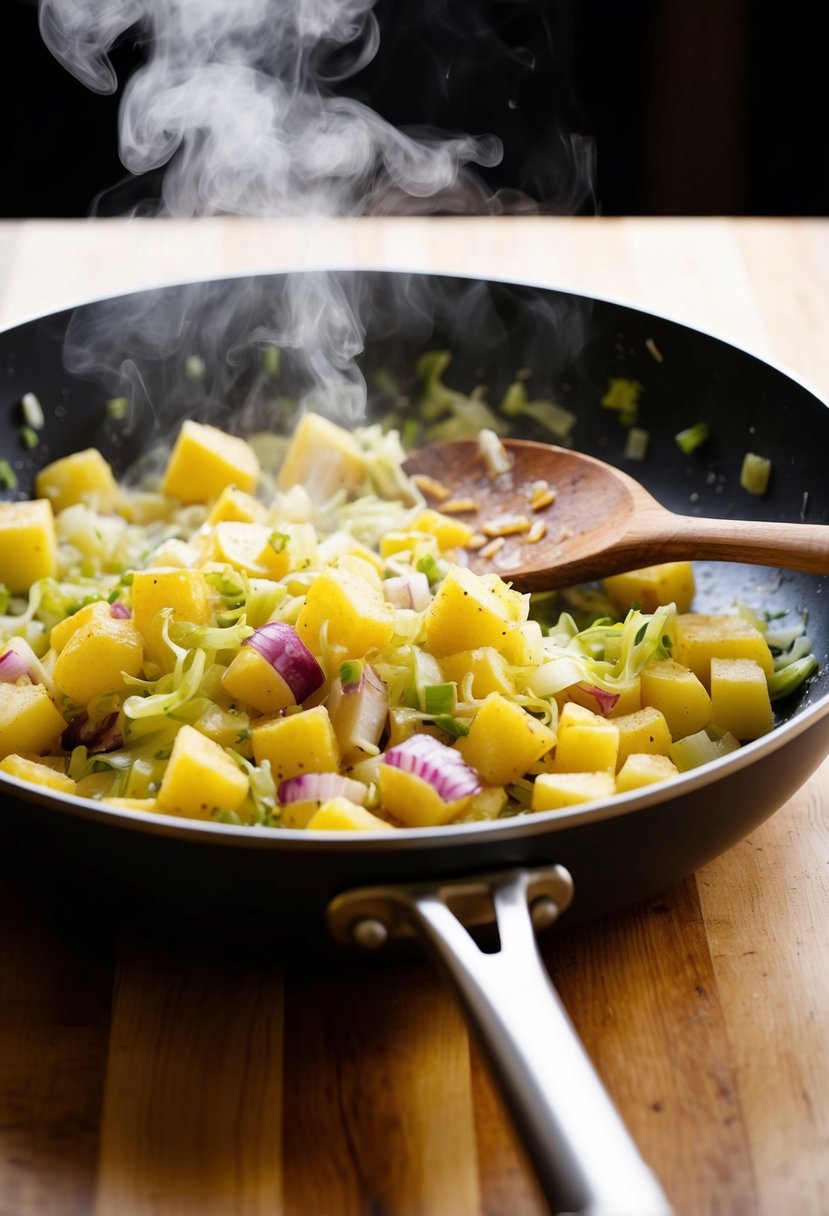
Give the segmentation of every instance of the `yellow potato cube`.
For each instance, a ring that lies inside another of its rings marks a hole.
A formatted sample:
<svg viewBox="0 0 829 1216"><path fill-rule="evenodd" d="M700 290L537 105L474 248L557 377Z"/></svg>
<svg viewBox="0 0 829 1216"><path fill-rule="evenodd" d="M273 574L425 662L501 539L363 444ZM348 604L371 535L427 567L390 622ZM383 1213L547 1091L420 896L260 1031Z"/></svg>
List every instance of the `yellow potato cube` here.
<svg viewBox="0 0 829 1216"><path fill-rule="evenodd" d="M502 786L523 776L531 766L556 745L555 731L535 719L520 706L494 691L487 696L477 712L467 736L459 739L456 746L466 762L479 773L485 784L492 786Z"/></svg>
<svg viewBox="0 0 829 1216"><path fill-rule="evenodd" d="M394 631L395 612L380 592L365 579L348 569L326 568L311 584L296 623L296 632L311 652L319 655L321 630L326 624L328 646L335 649L339 659L358 658L375 649L381 649L390 642Z"/></svg>
<svg viewBox="0 0 829 1216"><path fill-rule="evenodd" d="M266 508L255 497L233 485L226 485L207 515L207 523L213 525L222 522L263 523L267 515Z"/></svg>
<svg viewBox="0 0 829 1216"><path fill-rule="evenodd" d="M353 831L385 831L394 830L392 825L363 807L343 797L336 797L325 801L311 817L307 824L308 830Z"/></svg>
<svg viewBox="0 0 829 1216"><path fill-rule="evenodd" d="M43 498L32 501L0 502L0 583L13 593L24 592L38 579L55 576L57 568L57 547L53 513L50 503Z"/></svg>
<svg viewBox="0 0 829 1216"><path fill-rule="evenodd" d="M619 746L619 731L616 723L602 717L572 702L568 702L561 711L558 726L558 739L552 764L556 774L565 773L593 773L600 772L615 773Z"/></svg>
<svg viewBox="0 0 829 1216"><path fill-rule="evenodd" d="M146 653L159 665L170 665L172 656L163 639L162 630L163 620L158 614L165 608L172 608L172 620L189 622L198 625L208 624L210 618L207 585L202 571L182 568L156 567L134 573L131 591L133 621L143 638Z"/></svg>
<svg viewBox="0 0 829 1216"><path fill-rule="evenodd" d="M209 818L213 809L237 810L248 794L249 783L248 777L222 748L189 725L183 725L176 736L171 753L157 796L158 809L163 813L199 818Z"/></svg>
<svg viewBox="0 0 829 1216"><path fill-rule="evenodd" d="M678 775L678 770L668 756L660 754L649 754L633 753L628 755L616 778L616 793L622 793L660 782Z"/></svg>
<svg viewBox="0 0 829 1216"><path fill-rule="evenodd" d="M51 700L45 687L40 684L18 684L0 683L0 758L15 753L46 751L54 745L66 727L66 722Z"/></svg>
<svg viewBox="0 0 829 1216"><path fill-rule="evenodd" d="M113 618L109 615L97 617L74 631L58 655L54 668L54 681L63 693L78 705L85 704L104 693L121 690L126 686L125 676L137 677L142 669L144 650L142 639L132 620Z"/></svg>
<svg viewBox="0 0 829 1216"><path fill-rule="evenodd" d="M243 646L222 675L222 685L234 700L251 706L263 714L275 714L280 710L296 704L296 698L287 684L269 662L252 647Z"/></svg>
<svg viewBox="0 0 829 1216"><path fill-rule="evenodd" d="M727 731L731 731L739 740L751 740L768 733L773 727L773 715L766 676L759 664L750 659L725 659L711 658L711 688L712 718L716 725Z"/></svg>
<svg viewBox="0 0 829 1216"><path fill-rule="evenodd" d="M208 708L193 724L197 730L224 748L229 747L245 755L250 726L250 720L247 714L234 709L224 709L212 703Z"/></svg>
<svg viewBox="0 0 829 1216"><path fill-rule="evenodd" d="M492 692L497 692L510 697L515 691L509 665L503 656L492 647L482 647L477 649L464 651L441 658L440 665L443 681L457 683L460 696L464 679L467 675L472 674L471 694L474 699L482 699Z"/></svg>
<svg viewBox="0 0 829 1216"><path fill-rule="evenodd" d="M472 795L448 802L441 797L430 783L419 777L387 763L382 763L378 771L378 794L382 809L407 827L427 827L442 826L455 820L469 809Z"/></svg>
<svg viewBox="0 0 829 1216"><path fill-rule="evenodd" d="M118 810L133 810L157 813L160 809L155 797L140 798L134 797L121 797L105 796L99 800L104 804Z"/></svg>
<svg viewBox="0 0 829 1216"><path fill-rule="evenodd" d="M558 809L600 800L611 797L615 791L614 777L608 772L602 771L564 772L538 775L534 783L530 809L535 812Z"/></svg>
<svg viewBox="0 0 829 1216"><path fill-rule="evenodd" d="M252 748L257 765L269 760L274 780L278 782L303 773L336 772L339 766L340 755L336 737L326 707L320 706L299 712L273 718L259 723L252 728Z"/></svg>
<svg viewBox="0 0 829 1216"><path fill-rule="evenodd" d="M621 613L626 613L632 604L638 603L644 612L653 613L659 606L675 603L678 613L688 613L695 594L695 583L692 563L685 561L656 565L608 577L601 583L606 595Z"/></svg>
<svg viewBox="0 0 829 1216"><path fill-rule="evenodd" d="M287 490L296 485L302 485L315 502L324 502L340 490L355 491L361 487L366 478L366 461L357 442L349 432L313 412L307 412L297 426L279 471L277 485L280 490Z"/></svg>
<svg viewBox="0 0 829 1216"><path fill-rule="evenodd" d="M419 560L427 556L437 558L439 552L436 539L432 534L412 531L397 531L393 530L386 533L381 537L379 548L381 558L386 559L399 553L412 552L411 562L414 567Z"/></svg>
<svg viewBox="0 0 829 1216"><path fill-rule="evenodd" d="M772 657L762 633L741 615L679 614L669 626L673 639L672 657L692 670L708 689L710 682L710 662L713 657L755 659L768 678L773 670Z"/></svg>
<svg viewBox="0 0 829 1216"><path fill-rule="evenodd" d="M81 608L76 612L56 624L50 632L50 645L53 650L59 653L76 630L91 623L96 620L113 619L108 601L104 600L97 600Z"/></svg>
<svg viewBox="0 0 829 1216"><path fill-rule="evenodd" d="M425 646L438 659L464 650L490 646L499 651L504 651L516 622L516 610L511 601L500 594L481 577L464 567L453 566L441 582L431 604L424 614Z"/></svg>
<svg viewBox="0 0 829 1216"><path fill-rule="evenodd" d="M642 670L640 678L642 705L657 709L663 714L674 740L699 731L711 721L711 704L709 695L698 676L686 666L672 659L653 661Z"/></svg>
<svg viewBox="0 0 829 1216"><path fill-rule="evenodd" d="M55 514L76 503L83 503L103 513L111 512L117 504L120 493L110 465L96 448L88 448L57 460L48 465L37 474L35 481L35 490L37 497L49 500Z"/></svg>
<svg viewBox="0 0 829 1216"><path fill-rule="evenodd" d="M187 420L183 424L173 449L161 483L162 493L185 504L207 503L219 497L226 486L233 485L246 492L251 492L256 486L260 473L259 463L253 450L244 440L226 433L214 427Z"/></svg>
<svg viewBox="0 0 829 1216"><path fill-rule="evenodd" d="M672 736L667 721L660 710L652 706L647 706L637 711L614 719L619 733L619 748L617 767L621 767L631 754L655 754L668 755L672 741Z"/></svg>
<svg viewBox="0 0 829 1216"><path fill-rule="evenodd" d="M18 754L11 754L0 760L0 771L17 778L61 793L75 793L75 781L55 769L44 761L28 758Z"/></svg>
<svg viewBox="0 0 829 1216"><path fill-rule="evenodd" d="M275 532L263 524L226 521L216 525L213 532L211 559L229 564L235 568L255 577L277 580L287 573L291 559L288 545L276 546L271 542Z"/></svg>
<svg viewBox="0 0 829 1216"><path fill-rule="evenodd" d="M434 509L426 508L408 526L416 532L424 532L435 536L440 552L467 545L474 535L474 529L457 517L445 515Z"/></svg>

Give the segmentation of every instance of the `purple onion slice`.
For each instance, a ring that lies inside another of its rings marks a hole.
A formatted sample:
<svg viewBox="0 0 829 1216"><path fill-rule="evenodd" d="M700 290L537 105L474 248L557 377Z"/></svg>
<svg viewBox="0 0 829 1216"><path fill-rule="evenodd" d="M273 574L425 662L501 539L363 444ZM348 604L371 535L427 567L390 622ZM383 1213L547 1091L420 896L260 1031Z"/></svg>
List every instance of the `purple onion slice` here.
<svg viewBox="0 0 829 1216"><path fill-rule="evenodd" d="M431 600L431 590L428 579L425 573L418 571L410 574L388 578L383 581L383 589L386 600L398 608L411 609L419 612L425 610Z"/></svg>
<svg viewBox="0 0 829 1216"><path fill-rule="evenodd" d="M85 746L89 755L99 754L115 750L125 743L118 712L113 712L96 721L90 720L87 713L83 712L71 721L61 736L61 746L68 752L78 746Z"/></svg>
<svg viewBox="0 0 829 1216"><path fill-rule="evenodd" d="M257 629L243 644L250 646L268 662L287 685L297 704L301 704L324 683L324 674L316 659L298 636L293 626L280 622L270 622Z"/></svg>
<svg viewBox="0 0 829 1216"><path fill-rule="evenodd" d="M427 782L445 802L452 802L480 792L482 784L479 774L465 762L456 750L425 734L415 734L387 751L383 758L385 762Z"/></svg>
<svg viewBox="0 0 829 1216"><path fill-rule="evenodd" d="M364 805L368 791L365 783L331 772L302 774L282 781L278 789L278 800L280 804L309 800L322 802L335 797L344 797L355 804Z"/></svg>
<svg viewBox="0 0 829 1216"><path fill-rule="evenodd" d="M10 645L8 649L0 656L0 682L15 683L19 678L26 676L33 679L30 666L25 657Z"/></svg>
<svg viewBox="0 0 829 1216"><path fill-rule="evenodd" d="M620 694L611 692L597 686L583 682L578 685L579 690L594 700L597 704L599 712L602 716L607 717L619 701Z"/></svg>
<svg viewBox="0 0 829 1216"><path fill-rule="evenodd" d="M131 619L131 612L123 602L116 599L110 606L110 614L113 619Z"/></svg>

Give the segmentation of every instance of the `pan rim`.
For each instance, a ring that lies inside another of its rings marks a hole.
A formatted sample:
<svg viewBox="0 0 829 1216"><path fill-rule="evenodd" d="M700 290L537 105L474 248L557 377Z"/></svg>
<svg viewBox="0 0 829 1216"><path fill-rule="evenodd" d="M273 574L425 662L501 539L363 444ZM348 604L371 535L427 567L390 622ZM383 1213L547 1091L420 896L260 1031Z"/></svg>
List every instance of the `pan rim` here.
<svg viewBox="0 0 829 1216"><path fill-rule="evenodd" d="M671 779L668 796L663 784L557 811L529 812L499 820L483 820L431 828L399 828L392 831L342 832L232 825L107 806L73 795L47 791L0 772L0 791L88 821L201 843L245 848L332 852L400 852L440 843L459 848L472 839L486 838L502 842L541 835L629 815L677 799L752 764L757 756L771 754L829 714L829 692L763 737L745 744L737 751ZM591 302L606 304L668 323L723 344L771 368L805 390L825 409L829 404L815 388L784 365L715 332L665 313L631 304L618 297L589 293L546 281L489 274L479 275L434 269L412 269L367 263L332 265L328 262L306 262L298 264L173 279L68 303L45 313L37 313L0 329L0 336L84 307L148 293L195 285L310 273L405 275L489 283L556 293Z"/></svg>

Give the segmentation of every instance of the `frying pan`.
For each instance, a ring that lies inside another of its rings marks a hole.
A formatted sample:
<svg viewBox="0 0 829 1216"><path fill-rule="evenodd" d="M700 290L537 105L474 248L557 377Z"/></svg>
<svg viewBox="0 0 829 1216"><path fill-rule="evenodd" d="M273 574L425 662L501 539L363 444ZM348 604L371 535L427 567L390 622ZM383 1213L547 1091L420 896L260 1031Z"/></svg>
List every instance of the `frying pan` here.
<svg viewBox="0 0 829 1216"><path fill-rule="evenodd" d="M554 400L574 413L573 445L629 470L669 509L715 516L828 522L822 486L829 439L829 411L807 388L743 351L689 328L615 303L510 283L392 272L267 275L179 285L98 301L0 332L0 449L19 474L16 494L30 494L37 467L94 443L124 476L155 448L158 461L183 417L191 416L243 432L290 426L291 401L321 381L338 383L332 402L347 417L365 379L373 415L413 416L418 355L434 348L453 352L446 381L465 391L480 383L494 402L517 375L526 376L532 397ZM419 939L449 975L480 1037L552 1209L606 1216L650 1216L669 1211L667 1202L607 1099L539 961L532 932L563 916L572 921L599 916L671 885L737 842L786 802L829 751L829 597L825 577L703 562L697 567L697 611L728 611L739 600L764 610L806 612L820 672L778 710L775 732L665 786L570 810L444 828L347 835L252 829L113 810L0 777L4 834L57 858L65 871L103 876L124 892L139 890L163 906L199 910L199 916L221 924L231 907L237 932L277 936L286 948L376 950L392 939ZM624 457L626 432L600 400L616 376L641 384L641 423L651 434L648 459L634 465ZM739 488L739 469L747 449L771 455L775 471L767 495L753 498ZM20 444L20 400L35 391L46 410L40 445L31 453ZM672 436L701 419L712 428L708 446L690 455L680 452ZM262 369L262 347L275 342L284 354L277 380ZM309 312L334 322L310 336L296 327ZM108 418L105 402L120 395L130 403L124 420ZM194 353L204 362L204 375L187 376ZM513 433L545 438L529 424Z"/></svg>

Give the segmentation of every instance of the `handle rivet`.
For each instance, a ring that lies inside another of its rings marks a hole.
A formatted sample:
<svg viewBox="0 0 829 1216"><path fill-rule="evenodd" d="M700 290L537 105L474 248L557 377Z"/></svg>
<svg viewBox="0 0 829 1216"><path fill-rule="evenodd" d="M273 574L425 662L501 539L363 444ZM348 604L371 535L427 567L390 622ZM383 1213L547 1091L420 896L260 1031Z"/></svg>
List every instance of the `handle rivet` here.
<svg viewBox="0 0 829 1216"><path fill-rule="evenodd" d="M534 928L539 931L548 928L557 918L560 909L550 896L541 896L532 901L530 913Z"/></svg>
<svg viewBox="0 0 829 1216"><path fill-rule="evenodd" d="M382 920L376 917L366 916L357 920L351 927L351 938L355 945L365 950L376 950L384 946L389 936L387 927Z"/></svg>

